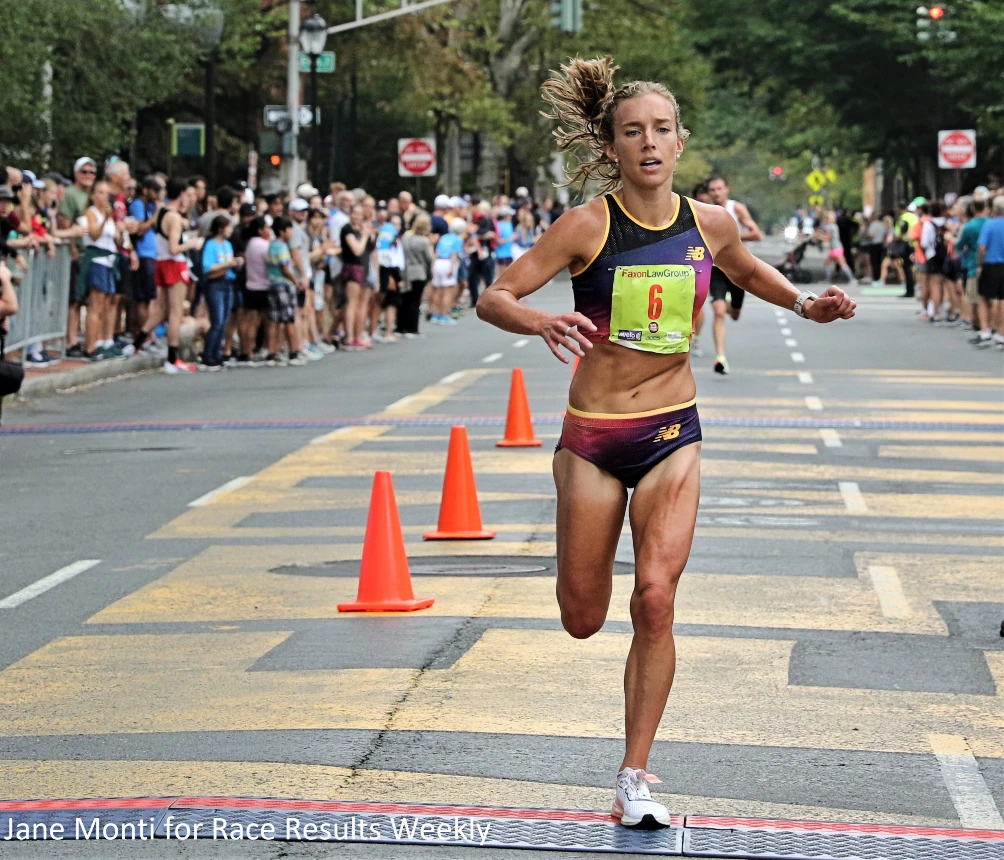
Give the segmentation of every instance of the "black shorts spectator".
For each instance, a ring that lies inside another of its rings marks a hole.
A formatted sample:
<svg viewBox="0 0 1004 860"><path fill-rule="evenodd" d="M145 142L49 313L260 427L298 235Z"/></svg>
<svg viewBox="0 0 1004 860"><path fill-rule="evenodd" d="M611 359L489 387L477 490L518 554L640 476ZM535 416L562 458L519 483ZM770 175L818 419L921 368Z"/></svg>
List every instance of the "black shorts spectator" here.
<svg viewBox="0 0 1004 860"><path fill-rule="evenodd" d="M245 288L243 291L243 308L249 311L264 312L269 312L269 290L253 290Z"/></svg>
<svg viewBox="0 0 1004 860"><path fill-rule="evenodd" d="M1004 301L1004 263L991 263L983 265L978 287L978 294L989 301Z"/></svg>
<svg viewBox="0 0 1004 860"><path fill-rule="evenodd" d="M157 288L155 283L154 274L156 259L148 257L139 257L139 270L132 272L132 291L133 301L137 303L149 303L157 300Z"/></svg>

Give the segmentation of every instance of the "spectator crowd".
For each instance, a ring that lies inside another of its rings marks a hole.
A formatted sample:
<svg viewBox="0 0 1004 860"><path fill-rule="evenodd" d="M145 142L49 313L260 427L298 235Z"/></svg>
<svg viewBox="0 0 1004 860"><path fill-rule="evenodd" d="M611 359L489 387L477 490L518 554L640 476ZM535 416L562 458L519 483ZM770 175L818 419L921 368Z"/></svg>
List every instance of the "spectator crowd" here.
<svg viewBox="0 0 1004 860"><path fill-rule="evenodd" d="M423 336L422 325L454 326L476 302L480 291L537 241L561 210L549 199L538 206L525 188L488 200L439 194L429 207L406 191L386 201L333 182L325 195L307 182L290 194L255 195L244 187L208 189L202 176L180 179L156 173L136 181L125 161L114 157L100 165L85 155L74 162L71 180L53 172L39 179L32 171L10 168L0 172L0 237L14 291L27 270L30 253L55 255L57 244L68 243L71 260L65 358L93 362L120 360L139 353L158 357L169 374L281 365L302 366L338 351L362 351ZM36 342L23 355L25 367L45 368L62 360Z"/></svg>

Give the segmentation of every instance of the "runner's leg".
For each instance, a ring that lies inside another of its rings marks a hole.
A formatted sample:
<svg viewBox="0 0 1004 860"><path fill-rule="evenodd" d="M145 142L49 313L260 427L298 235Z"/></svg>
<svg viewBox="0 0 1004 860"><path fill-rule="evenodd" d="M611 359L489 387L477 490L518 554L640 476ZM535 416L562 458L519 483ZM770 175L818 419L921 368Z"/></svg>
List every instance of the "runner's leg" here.
<svg viewBox="0 0 1004 860"><path fill-rule="evenodd" d="M553 472L557 493L557 518L556 531L558 572L556 590L563 627L574 638L587 638L597 632L604 623L611 595L613 562L619 537L623 527L627 498L627 490L615 477L566 449L556 452L553 462Z"/></svg>
<svg viewBox="0 0 1004 860"><path fill-rule="evenodd" d="M631 615L635 631L625 671L626 719L626 749L622 767L646 768L649 754L674 678L676 657L673 629L675 600L678 583L689 556L695 528L700 490L700 442L680 448L652 469L639 483L632 496L629 512L635 551L635 588L631 600Z"/></svg>

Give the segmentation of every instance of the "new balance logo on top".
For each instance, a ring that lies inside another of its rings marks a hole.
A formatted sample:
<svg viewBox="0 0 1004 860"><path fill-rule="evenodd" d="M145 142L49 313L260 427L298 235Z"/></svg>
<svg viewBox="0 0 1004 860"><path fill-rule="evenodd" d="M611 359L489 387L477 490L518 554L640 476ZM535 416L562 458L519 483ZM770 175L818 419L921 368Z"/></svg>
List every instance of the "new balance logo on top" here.
<svg viewBox="0 0 1004 860"><path fill-rule="evenodd" d="M705 248L702 246L688 246L685 258L686 261L703 261L705 256Z"/></svg>

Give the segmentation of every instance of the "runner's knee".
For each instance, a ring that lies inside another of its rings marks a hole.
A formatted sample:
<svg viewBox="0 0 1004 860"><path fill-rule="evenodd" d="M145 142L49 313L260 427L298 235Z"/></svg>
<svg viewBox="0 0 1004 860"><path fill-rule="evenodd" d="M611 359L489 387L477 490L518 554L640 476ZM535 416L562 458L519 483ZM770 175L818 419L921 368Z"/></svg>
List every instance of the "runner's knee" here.
<svg viewBox="0 0 1004 860"><path fill-rule="evenodd" d="M585 596L575 596L563 593L559 589L557 594L563 628L574 638L579 639L589 638L601 629L605 621L606 615L606 606L597 606L595 600Z"/></svg>
<svg viewBox="0 0 1004 860"><path fill-rule="evenodd" d="M636 632L652 638L659 638L672 631L677 576L673 581L668 583L648 583L637 588L631 598L631 615Z"/></svg>

